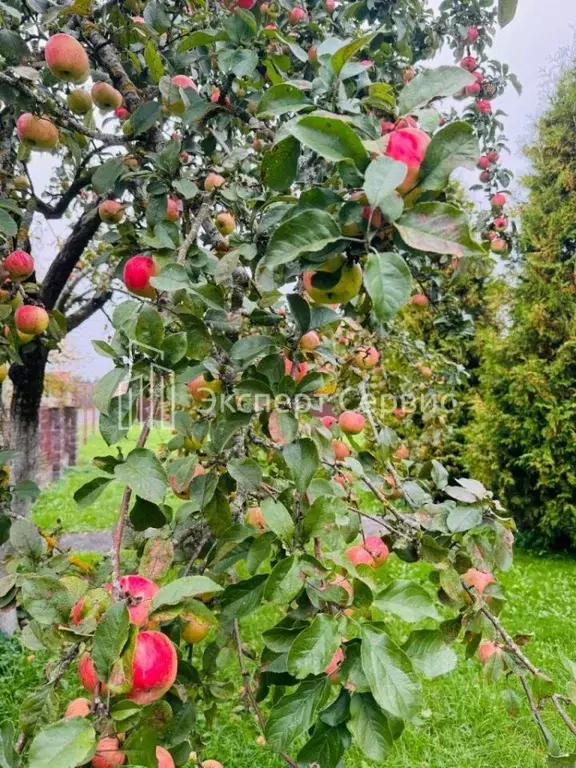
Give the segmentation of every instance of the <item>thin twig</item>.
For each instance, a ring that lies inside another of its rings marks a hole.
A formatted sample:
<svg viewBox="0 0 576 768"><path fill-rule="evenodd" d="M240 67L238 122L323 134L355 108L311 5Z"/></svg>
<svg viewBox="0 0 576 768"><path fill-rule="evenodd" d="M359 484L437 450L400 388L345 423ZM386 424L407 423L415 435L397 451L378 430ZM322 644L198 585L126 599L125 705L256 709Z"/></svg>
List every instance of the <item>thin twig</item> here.
<svg viewBox="0 0 576 768"><path fill-rule="evenodd" d="M572 720L562 705L558 694L553 694L551 698L554 706L560 716L565 724L572 734L576 736L576 724Z"/></svg>
<svg viewBox="0 0 576 768"><path fill-rule="evenodd" d="M520 677L521 683L529 704L533 716L540 730L548 750L551 751L553 745L550 740L550 735L541 717L541 714L537 706L529 686L524 677Z"/></svg>
<svg viewBox="0 0 576 768"><path fill-rule="evenodd" d="M177 253L176 262L180 264L184 263L187 253L189 249L196 239L201 226L203 222L210 212L211 202L210 197L202 203L187 235L180 247Z"/></svg>

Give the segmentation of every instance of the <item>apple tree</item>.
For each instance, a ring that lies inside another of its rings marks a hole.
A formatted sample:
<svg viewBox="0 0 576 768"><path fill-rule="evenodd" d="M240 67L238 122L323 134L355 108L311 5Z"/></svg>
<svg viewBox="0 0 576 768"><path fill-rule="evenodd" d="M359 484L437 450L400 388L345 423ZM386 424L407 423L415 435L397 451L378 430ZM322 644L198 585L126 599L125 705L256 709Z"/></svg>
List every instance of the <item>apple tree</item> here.
<svg viewBox="0 0 576 768"><path fill-rule="evenodd" d="M480 659L487 676L523 689L551 753L557 751L540 719L543 708L554 709L574 733L566 699L499 620L506 599L495 574L511 566L514 524L489 491L474 479L450 478L441 461L412 456L384 420L370 383L395 317L415 294L412 277L426 266L488 255L447 184L455 167L475 168L484 121L443 109L445 99L463 92L483 117L498 90L474 74L481 64L434 67L429 60L445 41L461 55L484 54L497 12L504 24L514 2L443 2L437 15L420 2L179 2L50 4L2 2L2 166L4 170L0 220L6 258L3 352L14 382L74 324L72 318L106 301L115 284L131 295L113 309L114 336L93 344L113 365L96 389L101 433L111 450L94 460L100 475L75 493L78 506L97 504L101 491L113 483L124 486L111 553L95 567L9 508L11 485L3 483L4 516L14 554L0 583L1 605L16 604L24 618L22 641L27 648L52 652L44 686L24 701L18 734L8 722L0 730L3 761L12 768L132 765L222 767L217 755L206 754L204 734L217 722L219 702L238 698L258 723L262 737L287 765L338 768L353 741L371 761L384 761L421 707L421 680L449 673L457 665L456 643ZM31 216L56 211L77 215L68 238L40 284L25 240ZM44 194L15 181L17 169L27 176L28 152L54 152L59 165ZM158 452L146 447L155 416L171 413L175 433ZM264 603L275 616L255 647L244 642L243 630ZM133 449L125 441L142 390L152 405ZM82 256L93 292L84 305L71 270ZM86 695L67 702L63 680L77 671ZM410 336L397 354L414 355ZM424 580L412 571L414 562L427 572Z"/></svg>

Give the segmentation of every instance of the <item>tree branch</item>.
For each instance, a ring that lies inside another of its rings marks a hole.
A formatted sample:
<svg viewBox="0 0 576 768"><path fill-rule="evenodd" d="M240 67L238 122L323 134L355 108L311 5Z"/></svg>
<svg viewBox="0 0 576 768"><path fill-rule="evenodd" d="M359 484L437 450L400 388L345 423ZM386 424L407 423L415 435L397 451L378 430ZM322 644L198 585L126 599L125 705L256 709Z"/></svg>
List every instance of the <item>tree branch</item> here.
<svg viewBox="0 0 576 768"><path fill-rule="evenodd" d="M75 329L105 305L111 299L113 292L110 288L94 295L93 297L77 310L66 318L67 328L69 332Z"/></svg>
<svg viewBox="0 0 576 768"><path fill-rule="evenodd" d="M76 223L63 246L51 264L42 285L40 297L47 310L53 309L73 269L81 255L98 229L101 222L98 212L97 204L85 210Z"/></svg>

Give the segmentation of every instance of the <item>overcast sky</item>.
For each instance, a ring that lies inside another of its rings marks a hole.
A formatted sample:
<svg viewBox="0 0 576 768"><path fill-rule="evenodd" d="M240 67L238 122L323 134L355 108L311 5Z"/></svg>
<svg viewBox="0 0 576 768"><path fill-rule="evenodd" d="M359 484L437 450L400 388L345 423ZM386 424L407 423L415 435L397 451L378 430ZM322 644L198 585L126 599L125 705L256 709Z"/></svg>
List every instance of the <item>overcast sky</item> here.
<svg viewBox="0 0 576 768"><path fill-rule="evenodd" d="M523 84L523 93L519 97L511 87L505 96L498 100L498 106L508 113L506 132L510 140L511 156L507 162L518 177L528 168L522 154L522 146L530 137L534 119L545 106L545 93L550 90L549 83L554 72L558 70L558 61L562 60L562 51L570 50L573 46L576 26L576 3L572 0L519 0L518 12L514 21L498 34L493 51L493 57L507 62ZM87 379L98 379L110 368L110 361L97 355L92 348L90 339L105 338L110 331L103 314L99 313L69 335L68 342L77 359L70 369ZM58 238L65 234L66 223L48 221L36 235L33 251L40 264L40 275L53 258L58 246ZM33 174L40 188L48 170L48 162L33 163ZM451 61L451 52L447 50L441 55L442 63ZM437 5L440 0L431 0L431 5ZM522 194L518 188L517 196Z"/></svg>

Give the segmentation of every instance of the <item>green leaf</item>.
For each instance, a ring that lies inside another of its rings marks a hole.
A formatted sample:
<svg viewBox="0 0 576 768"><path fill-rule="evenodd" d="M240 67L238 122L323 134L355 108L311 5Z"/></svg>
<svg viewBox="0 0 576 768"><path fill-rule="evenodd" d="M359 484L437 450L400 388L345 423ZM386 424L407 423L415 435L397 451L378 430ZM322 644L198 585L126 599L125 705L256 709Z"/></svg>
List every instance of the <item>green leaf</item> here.
<svg viewBox="0 0 576 768"><path fill-rule="evenodd" d="M4 209L0 208L0 231L4 233L8 237L16 237L18 230L18 226L15 220Z"/></svg>
<svg viewBox="0 0 576 768"><path fill-rule="evenodd" d="M26 43L20 35L15 32L8 29L2 29L0 32L0 54L6 59L8 63L17 65L21 63L22 59L30 56L30 51Z"/></svg>
<svg viewBox="0 0 576 768"><path fill-rule="evenodd" d="M470 232L468 218L464 212L450 204L429 202L431 203L421 203L408 210L394 225L405 243L410 247L418 250L461 257L469 255L485 254L483 247L472 239Z"/></svg>
<svg viewBox="0 0 576 768"><path fill-rule="evenodd" d="M283 448L283 456L286 463L292 474L297 490L301 493L305 492L308 488L314 476L320 465L320 461L317 447L313 440L309 438L303 438L288 445Z"/></svg>
<svg viewBox="0 0 576 768"><path fill-rule="evenodd" d="M13 724L7 720L0 723L0 768L17 768L20 764L20 758L14 747L16 741Z"/></svg>
<svg viewBox="0 0 576 768"><path fill-rule="evenodd" d="M130 522L135 531L144 531L148 528L161 528L167 524L170 520L170 516L163 511L170 508L168 508L138 497L130 511Z"/></svg>
<svg viewBox="0 0 576 768"><path fill-rule="evenodd" d="M122 157L115 157L107 160L96 170L92 177L92 184L94 191L102 195L112 189L124 170L124 163Z"/></svg>
<svg viewBox="0 0 576 768"><path fill-rule="evenodd" d="M324 614L318 614L309 626L296 637L289 651L287 662L288 672L298 679L302 679L310 675L321 675L340 646L341 640L340 636L341 632L338 620L333 617L329 617Z"/></svg>
<svg viewBox="0 0 576 768"><path fill-rule="evenodd" d="M394 718L389 717L378 705L371 694L360 694L352 696L350 707L351 717L347 725L356 742L367 758L379 762L384 762L389 756L395 740L401 735L403 728L402 722Z"/></svg>
<svg viewBox="0 0 576 768"><path fill-rule="evenodd" d="M237 77L250 77L254 72L258 64L258 55L256 51L242 48L229 48L221 51L218 55L218 62L221 70L225 73L233 72Z"/></svg>
<svg viewBox="0 0 576 768"><path fill-rule="evenodd" d="M104 681L108 680L112 671L114 664L118 659L128 639L130 624L128 610L125 602L121 601L113 604L104 614L98 624L95 632L91 656L99 678Z"/></svg>
<svg viewBox="0 0 576 768"><path fill-rule="evenodd" d="M115 368L110 371L97 383L93 393L93 402L97 409L103 414L108 416L110 412L110 403L120 384L125 380L128 375L127 369L123 368Z"/></svg>
<svg viewBox="0 0 576 768"><path fill-rule="evenodd" d="M217 593L222 591L222 587L207 576L195 575L197 576L189 576L178 579L160 588L152 600L150 610L150 614L162 607L176 605L189 598L193 598L199 595L204 594Z"/></svg>
<svg viewBox="0 0 576 768"><path fill-rule="evenodd" d="M75 491L73 497L77 505L81 510L91 506L99 497L108 485L112 482L112 478L102 477L96 477L86 483Z"/></svg>
<svg viewBox="0 0 576 768"><path fill-rule="evenodd" d="M36 735L30 747L28 768L76 768L86 763L94 754L96 743L96 733L90 722L84 718L74 717L54 723Z"/></svg>
<svg viewBox="0 0 576 768"><path fill-rule="evenodd" d="M514 18L517 10L518 0L498 0L498 22L502 28L508 25Z"/></svg>
<svg viewBox="0 0 576 768"><path fill-rule="evenodd" d="M474 169L478 160L479 152L478 142L471 124L461 121L448 124L434 135L428 147L420 172L420 179L417 189L423 191L444 189L453 171L459 167L470 169Z"/></svg>
<svg viewBox="0 0 576 768"><path fill-rule="evenodd" d="M451 509L446 522L448 527L451 532L465 532L482 524L482 508L478 506L470 505L468 506L458 506Z"/></svg>
<svg viewBox="0 0 576 768"><path fill-rule="evenodd" d="M161 347L164 339L164 324L161 315L154 307L149 304L144 304L139 313L137 319L134 333L134 337L138 343L142 346L145 353L149 354L162 351Z"/></svg>
<svg viewBox="0 0 576 768"><path fill-rule="evenodd" d="M230 358L235 361L245 364L250 362L271 352L275 346L269 337L263 336L250 336L236 341L230 351Z"/></svg>
<svg viewBox="0 0 576 768"><path fill-rule="evenodd" d="M302 91L294 85L287 83L282 83L273 86L266 91L258 103L256 113L258 116L267 115L279 116L289 112L296 112L311 105Z"/></svg>
<svg viewBox="0 0 576 768"><path fill-rule="evenodd" d="M441 619L440 615L433 599L421 585L414 581L399 579L393 581L381 592L377 595L374 605L382 612L390 612L408 622L417 622L424 618Z"/></svg>
<svg viewBox="0 0 576 768"><path fill-rule="evenodd" d="M448 673L454 670L457 664L457 657L455 651L445 643L442 634L439 630L422 629L413 631L404 647L404 650L412 662L414 668L426 678L431 679Z"/></svg>
<svg viewBox="0 0 576 768"><path fill-rule="evenodd" d="M296 261L302 253L319 251L329 244L341 238L340 228L333 216L323 210L307 210L293 216L278 226L270 240L264 262L265 266L273 268L289 262Z"/></svg>
<svg viewBox="0 0 576 768"><path fill-rule="evenodd" d="M149 101L140 105L131 116L130 120L133 130L131 135L137 136L143 133L156 124L162 115L162 109L160 103L156 101Z"/></svg>
<svg viewBox="0 0 576 768"><path fill-rule="evenodd" d="M223 615L228 618L234 618L238 619L248 615L259 607L263 598L267 575L261 574L244 581L228 586L220 596L220 603L222 607Z"/></svg>
<svg viewBox="0 0 576 768"><path fill-rule="evenodd" d="M324 729L316 729L313 735L300 751L297 756L299 765L308 765L318 766L321 768L338 768L342 765L341 761L343 757L349 737L343 726Z"/></svg>
<svg viewBox="0 0 576 768"><path fill-rule="evenodd" d="M267 601L288 604L300 593L303 587L303 575L300 568L298 557L292 556L282 560L275 565L266 582L264 595Z"/></svg>
<svg viewBox="0 0 576 768"><path fill-rule="evenodd" d="M436 68L424 70L406 85L401 91L398 104L398 110L401 115L413 112L416 108L426 105L433 99L451 96L474 82L474 77L471 73L459 66L441 66Z"/></svg>
<svg viewBox="0 0 576 768"><path fill-rule="evenodd" d="M280 502L267 498L261 503L261 510L267 525L269 529L275 533L278 537L287 542L291 542L294 532L294 523L286 507Z"/></svg>
<svg viewBox="0 0 576 768"><path fill-rule="evenodd" d="M290 132L304 145L308 147L325 159L336 162L347 160L352 160L362 172L368 165L368 155L358 135L349 124L336 115L320 113L315 113L293 121L289 126Z"/></svg>
<svg viewBox="0 0 576 768"><path fill-rule="evenodd" d="M144 58L149 70L153 82L158 84L164 73L164 68L161 57L155 44L151 40L147 40L144 49Z"/></svg>
<svg viewBox="0 0 576 768"><path fill-rule="evenodd" d="M300 155L300 143L293 136L289 136L275 144L267 150L263 157L260 171L263 184L270 189L281 191L289 188L296 178L298 171L298 163Z"/></svg>
<svg viewBox="0 0 576 768"><path fill-rule="evenodd" d="M386 632L372 625L364 625L362 629L363 637L361 648L362 667L375 700L387 712L401 719L411 719L416 713L420 704L420 689L410 661L404 652L394 643Z"/></svg>
<svg viewBox="0 0 576 768"><path fill-rule="evenodd" d="M143 448L136 448L129 453L124 463L115 466L115 474L116 478L128 485L136 494L147 501L158 502L163 501L168 485L168 479L164 468L155 454L150 450Z"/></svg>
<svg viewBox="0 0 576 768"><path fill-rule="evenodd" d="M410 298L412 278L410 270L404 259L395 252L386 252L384 253L370 253L366 265L364 273L364 285L372 301L374 313L381 322L385 322L393 318Z"/></svg>
<svg viewBox="0 0 576 768"><path fill-rule="evenodd" d="M46 551L46 543L35 525L30 520L20 519L13 521L10 530L10 543L19 554L36 559L40 558Z"/></svg>
<svg viewBox="0 0 576 768"><path fill-rule="evenodd" d="M388 157L382 156L372 161L366 170L364 185L364 190L370 204L374 207L385 207L388 199L394 193L396 189L404 180L407 174L407 166L403 163Z"/></svg>
<svg viewBox="0 0 576 768"><path fill-rule="evenodd" d="M310 729L314 722L316 712L325 700L330 688L328 678L324 675L323 677L301 683L294 692L284 695L272 708L265 727L265 738L272 748L279 752L286 750L296 738Z"/></svg>
<svg viewBox="0 0 576 768"><path fill-rule="evenodd" d="M368 44L375 35L373 33L364 36L355 40L350 41L340 48L331 56L330 63L334 73L339 76L345 64L358 52Z"/></svg>
<svg viewBox="0 0 576 768"><path fill-rule="evenodd" d="M245 458L243 459L232 459L228 462L227 467L228 472L241 487L248 491L254 492L260 490L262 483L262 471L255 459Z"/></svg>
<svg viewBox="0 0 576 768"><path fill-rule="evenodd" d="M73 601L71 594L57 578L50 576L26 576L22 583L22 605L39 624L46 625L56 624L68 620Z"/></svg>

